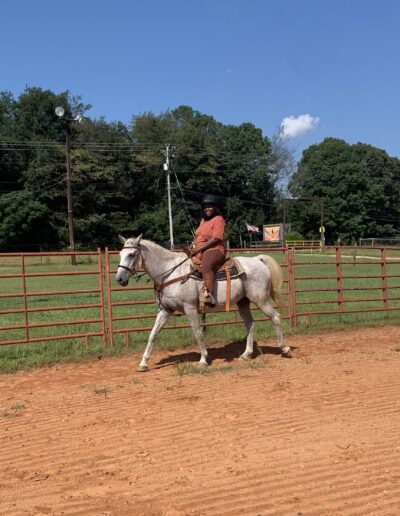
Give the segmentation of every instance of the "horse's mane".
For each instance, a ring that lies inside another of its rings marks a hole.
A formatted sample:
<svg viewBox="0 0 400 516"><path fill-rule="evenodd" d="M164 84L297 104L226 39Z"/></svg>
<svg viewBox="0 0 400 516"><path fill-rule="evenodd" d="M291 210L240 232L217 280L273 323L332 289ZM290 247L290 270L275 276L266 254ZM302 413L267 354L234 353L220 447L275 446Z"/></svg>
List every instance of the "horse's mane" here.
<svg viewBox="0 0 400 516"><path fill-rule="evenodd" d="M144 239L140 239L140 246L145 249L147 248L152 249L156 249L166 257L170 258L173 257L179 257L183 258L186 257L186 253L179 251L174 251L154 242L150 240ZM125 243L127 247L135 241L136 239L133 237L127 239Z"/></svg>

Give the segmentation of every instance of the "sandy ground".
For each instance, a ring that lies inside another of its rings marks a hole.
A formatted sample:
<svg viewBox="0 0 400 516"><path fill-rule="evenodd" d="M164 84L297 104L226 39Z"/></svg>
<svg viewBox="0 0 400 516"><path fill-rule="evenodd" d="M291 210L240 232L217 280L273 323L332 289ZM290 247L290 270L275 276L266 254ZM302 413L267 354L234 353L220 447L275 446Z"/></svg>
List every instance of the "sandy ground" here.
<svg viewBox="0 0 400 516"><path fill-rule="evenodd" d="M68 364L26 373L0 376L0 515L161 515L165 516L202 515L287 515L298 516L369 515L400 515L400 327L387 327L288 338L288 343L295 348L292 359L284 359L277 354L272 341L259 342L265 354L250 363L257 364L266 360L266 366L257 368L244 367L237 358L244 345L236 343L211 349L212 368L232 364L233 370L205 376L178 376L178 362L198 360L197 350L154 353L149 374L134 372L140 356L101 360L84 364Z"/></svg>

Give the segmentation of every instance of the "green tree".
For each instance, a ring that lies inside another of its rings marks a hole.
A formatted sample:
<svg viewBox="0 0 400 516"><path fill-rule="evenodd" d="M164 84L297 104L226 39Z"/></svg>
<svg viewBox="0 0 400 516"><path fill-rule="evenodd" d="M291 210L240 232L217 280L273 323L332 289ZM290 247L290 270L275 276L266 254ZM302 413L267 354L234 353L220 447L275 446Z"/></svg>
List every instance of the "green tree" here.
<svg viewBox="0 0 400 516"><path fill-rule="evenodd" d="M352 242L360 237L377 236L393 236L399 232L400 199L399 194L400 160L389 157L385 151L360 143L351 146L343 140L328 138L320 144L311 146L304 152L297 171L293 176L289 186L290 194L305 201L291 203L292 226L310 238L317 236L320 223L321 200L324 204L324 221L327 242L333 242L340 238L342 242Z"/></svg>
<svg viewBox="0 0 400 516"><path fill-rule="evenodd" d="M0 196L0 249L3 251L37 251L41 248L51 247L58 244L58 236L57 231L53 224L50 210L44 205L35 199L31 193L22 191L18 192L8 193Z"/></svg>

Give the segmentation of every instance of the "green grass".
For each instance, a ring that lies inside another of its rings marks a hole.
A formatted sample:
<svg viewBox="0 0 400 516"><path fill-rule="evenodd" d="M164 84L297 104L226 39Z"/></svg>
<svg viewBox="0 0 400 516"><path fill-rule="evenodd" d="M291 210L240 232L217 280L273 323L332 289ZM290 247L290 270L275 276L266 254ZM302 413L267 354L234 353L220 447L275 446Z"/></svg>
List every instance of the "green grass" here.
<svg viewBox="0 0 400 516"><path fill-rule="evenodd" d="M0 414L1 416L6 417L14 416L18 416L22 414L26 408L25 404L20 403L16 403L7 409L4 409Z"/></svg>
<svg viewBox="0 0 400 516"><path fill-rule="evenodd" d="M240 370L246 370L251 369L251 370L263 368L267 367L267 360L264 356L258 360L254 362L245 362L239 365L225 365L217 367L206 367L202 366L194 365L190 363L186 362L179 364L176 369L176 375L180 377L190 375L199 375L206 376L216 374L222 374Z"/></svg>
<svg viewBox="0 0 400 516"><path fill-rule="evenodd" d="M26 257L25 269L26 273L65 272L85 272L80 275L32 277L26 278L26 292L41 292L41 295L25 297L27 309L46 308L42 311L31 311L28 315L30 325L49 323L64 323L59 326L29 328L30 338L41 338L91 332L101 332L101 307L84 308L85 304L100 304L99 279L97 273L97 257L90 255L79 258L78 265L73 266L67 257ZM112 294L112 303L123 303L113 307L113 317L128 317L121 321L114 321L113 328L124 330L114 335L114 348L103 349L102 337L89 337L86 347L84 338L71 338L66 340L44 341L36 343L0 346L0 372L10 372L63 362L91 360L106 355L118 355L143 350L156 316L157 308L155 304L152 284L145 275L138 282L131 280L128 288L115 290ZM310 314L319 311L338 311L339 304L338 283L336 276L337 267L334 250L328 248L325 252L301 250L295 253L295 262L297 313L297 327L291 326L286 318L283 322L284 335L343 329L351 327L372 326L400 323L400 251L388 250L387 274L394 276L386 280L389 290L389 307L396 310L383 312L334 313L327 315ZM342 249L342 275L342 285L343 311L364 309L371 310L383 308L380 251L357 249ZM207 314L206 324L223 321L236 323L219 326L207 326L206 331L206 344L242 341L246 334L238 313L233 310L229 313ZM170 318L167 324L173 328L161 332L157 342L157 348L168 350L193 346L196 342L190 328L182 328L189 323L185 316ZM1 329L7 326L24 324L26 314L22 313L0 314L0 340L23 339L26 332L22 329ZM22 278L4 278L0 278L0 294L22 293ZM24 296L12 297L0 297L0 310L24 310ZM255 339L275 339L273 328L269 321L260 321L255 324ZM20 262L0 256L0 275L20 273ZM267 251L284 266L286 259L284 252ZM54 291L70 291L74 290L91 290L95 292L55 294ZM53 306L79 305L77 309L52 310ZM118 263L118 255L111 255L111 267L114 271ZM264 317L260 311L254 310L254 317ZM116 287L112 272L111 287ZM104 301L107 301L104 282ZM88 322L95 318L98 322ZM77 320L83 321L75 326ZM283 290L288 290L285 283Z"/></svg>

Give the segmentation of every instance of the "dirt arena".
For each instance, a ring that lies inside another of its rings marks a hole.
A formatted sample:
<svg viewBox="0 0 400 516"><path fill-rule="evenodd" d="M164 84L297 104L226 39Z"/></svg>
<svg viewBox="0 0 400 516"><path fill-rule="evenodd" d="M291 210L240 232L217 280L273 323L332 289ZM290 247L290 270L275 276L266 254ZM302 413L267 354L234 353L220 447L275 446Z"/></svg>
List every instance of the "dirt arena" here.
<svg viewBox="0 0 400 516"><path fill-rule="evenodd" d="M400 326L289 337L287 342L295 348L292 359L284 359L277 355L272 341L258 342L265 354L250 363L261 367L246 367L236 358L244 345L216 346L210 350L213 368L232 366L232 370L203 376L177 374L177 363L198 359L197 350L154 352L150 373L136 373L139 356L98 360L92 363L63 365L31 372L0 376L0 515L161 515L165 516L238 515L332 516L337 515L400 515Z"/></svg>

